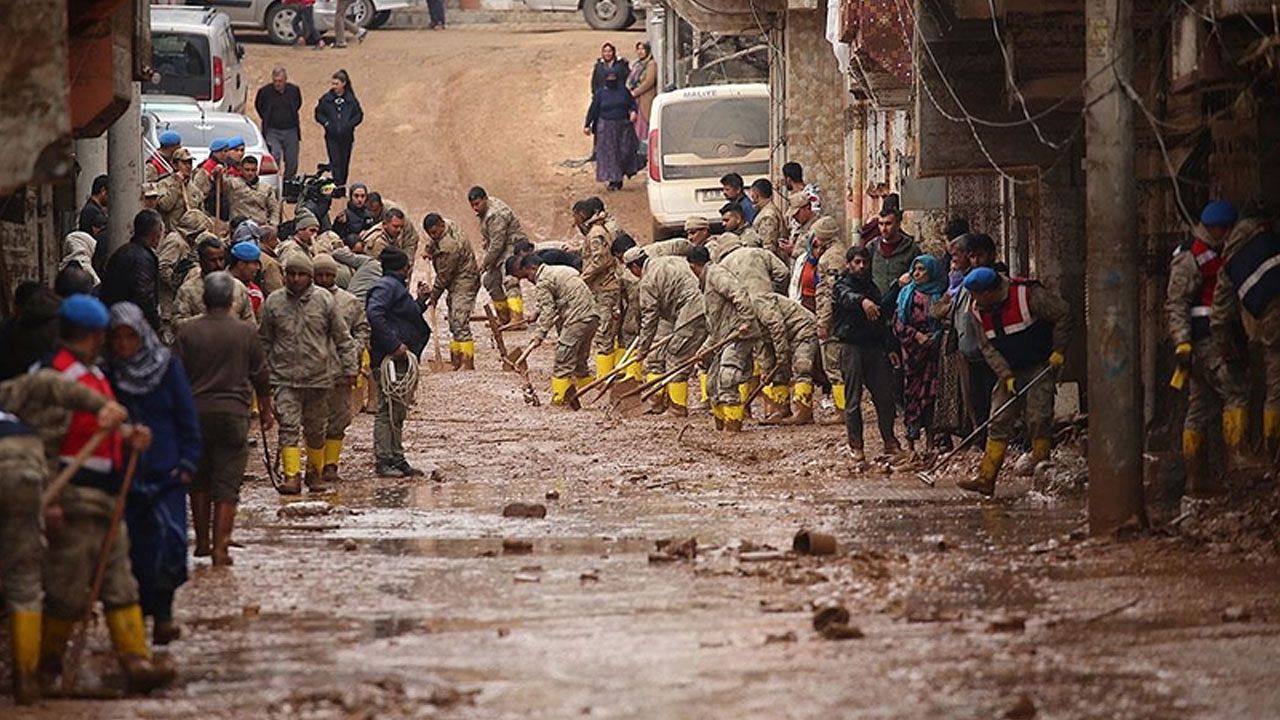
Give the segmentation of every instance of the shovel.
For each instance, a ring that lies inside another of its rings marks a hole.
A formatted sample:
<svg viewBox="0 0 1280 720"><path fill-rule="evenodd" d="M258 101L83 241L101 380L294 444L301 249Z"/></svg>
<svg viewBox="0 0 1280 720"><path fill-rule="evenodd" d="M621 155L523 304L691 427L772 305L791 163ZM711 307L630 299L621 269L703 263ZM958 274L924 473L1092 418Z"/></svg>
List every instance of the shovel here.
<svg viewBox="0 0 1280 720"><path fill-rule="evenodd" d="M982 433L992 422L1022 398L1039 382L1053 371L1053 367L1048 365L990 415L989 419L977 428L954 448L942 456L929 469L917 472L917 478L927 485L931 487L936 486L936 479L931 475L938 471Z"/></svg>

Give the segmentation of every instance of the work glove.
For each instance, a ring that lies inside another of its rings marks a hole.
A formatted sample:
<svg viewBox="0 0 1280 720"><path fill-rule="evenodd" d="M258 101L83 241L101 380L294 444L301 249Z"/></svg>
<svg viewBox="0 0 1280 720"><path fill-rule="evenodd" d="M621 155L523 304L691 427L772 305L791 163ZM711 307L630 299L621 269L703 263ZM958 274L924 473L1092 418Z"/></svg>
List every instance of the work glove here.
<svg viewBox="0 0 1280 720"><path fill-rule="evenodd" d="M1016 394L1017 390L1016 383L1016 379L1011 376L1005 379L1005 386L1007 390L1010 394Z"/></svg>
<svg viewBox="0 0 1280 720"><path fill-rule="evenodd" d="M1192 349L1193 349L1191 343L1187 342L1178 343L1175 349L1175 355L1176 359L1179 364L1189 364L1191 359Z"/></svg>
<svg viewBox="0 0 1280 720"><path fill-rule="evenodd" d="M1054 351L1050 356L1048 361L1051 367L1057 370L1061 368L1065 362L1065 356L1060 352Z"/></svg>

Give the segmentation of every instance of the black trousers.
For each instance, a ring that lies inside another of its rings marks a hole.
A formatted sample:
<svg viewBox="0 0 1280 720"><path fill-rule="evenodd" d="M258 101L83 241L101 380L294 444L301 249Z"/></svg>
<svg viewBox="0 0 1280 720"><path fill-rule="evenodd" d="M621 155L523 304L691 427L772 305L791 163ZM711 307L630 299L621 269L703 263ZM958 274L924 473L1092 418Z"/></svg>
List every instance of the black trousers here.
<svg viewBox="0 0 1280 720"><path fill-rule="evenodd" d="M886 450L896 450L898 445L894 432L896 413L893 388L893 373L888 361L886 348L880 343L857 345L842 344L841 365L846 395L845 423L849 446L855 449L863 449L863 424L861 398L864 387L869 393L877 416L877 422Z"/></svg>
<svg viewBox="0 0 1280 720"><path fill-rule="evenodd" d="M432 25L438 25L442 27L445 25L445 5L444 0L427 0L427 4Z"/></svg>
<svg viewBox="0 0 1280 720"><path fill-rule="evenodd" d="M986 422L990 416L992 392L998 380L995 374L984 360L980 358L966 358L969 370L970 401L973 412L973 416L978 424ZM974 443L977 447L984 445L986 440L986 430L975 439Z"/></svg>
<svg viewBox="0 0 1280 720"><path fill-rule="evenodd" d="M331 172L337 186L346 186L354 142L354 137L345 138L326 135L325 140Z"/></svg>

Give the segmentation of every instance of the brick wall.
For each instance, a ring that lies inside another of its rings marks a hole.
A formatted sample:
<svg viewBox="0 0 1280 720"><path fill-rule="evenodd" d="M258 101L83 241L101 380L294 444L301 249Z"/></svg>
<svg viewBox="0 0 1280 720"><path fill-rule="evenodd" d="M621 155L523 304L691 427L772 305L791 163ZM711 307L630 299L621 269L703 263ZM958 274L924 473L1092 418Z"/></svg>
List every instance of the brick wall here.
<svg viewBox="0 0 1280 720"><path fill-rule="evenodd" d="M847 173L845 165L846 88L831 46L825 36L827 0L819 0L816 10L797 10L786 13L784 36L785 54L785 106L783 128L785 145L778 166L787 161L802 163L807 181L816 183L822 188L824 212L834 215L843 227L846 221Z"/></svg>

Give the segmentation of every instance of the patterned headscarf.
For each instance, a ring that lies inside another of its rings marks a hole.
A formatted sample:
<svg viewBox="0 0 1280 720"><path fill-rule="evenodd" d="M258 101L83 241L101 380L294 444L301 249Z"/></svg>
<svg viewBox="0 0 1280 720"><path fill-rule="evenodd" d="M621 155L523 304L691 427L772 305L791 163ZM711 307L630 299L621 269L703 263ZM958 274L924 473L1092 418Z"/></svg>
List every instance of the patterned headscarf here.
<svg viewBox="0 0 1280 720"><path fill-rule="evenodd" d="M125 393L139 396L148 394L158 386L162 381L172 353L160 340L137 305L127 301L114 304L110 309L110 328L128 327L138 334L142 346L132 357L125 359L115 355L108 346L107 365L116 386Z"/></svg>
<svg viewBox="0 0 1280 720"><path fill-rule="evenodd" d="M912 299L916 291L927 294L932 302L938 300L946 288L946 282L945 277L941 271L941 265L935 256L927 254L923 254L915 258L910 267L913 274L916 265L922 265L930 278L924 283L917 283L914 279L901 289L898 299L898 310L899 316L904 323L909 322Z"/></svg>

